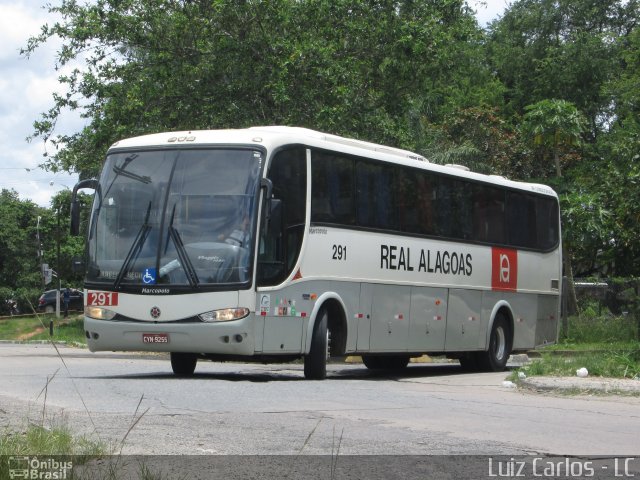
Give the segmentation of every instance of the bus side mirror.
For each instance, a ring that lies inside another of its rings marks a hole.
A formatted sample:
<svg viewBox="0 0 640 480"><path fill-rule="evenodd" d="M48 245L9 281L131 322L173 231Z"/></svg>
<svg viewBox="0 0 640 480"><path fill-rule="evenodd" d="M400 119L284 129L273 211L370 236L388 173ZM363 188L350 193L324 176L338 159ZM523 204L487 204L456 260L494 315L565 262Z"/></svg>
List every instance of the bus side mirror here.
<svg viewBox="0 0 640 480"><path fill-rule="evenodd" d="M80 203L77 197L78 190L84 188L90 188L96 190L98 187L98 180L94 179L85 179L76 184L73 189L70 210L70 234L73 236L79 236L80 218Z"/></svg>

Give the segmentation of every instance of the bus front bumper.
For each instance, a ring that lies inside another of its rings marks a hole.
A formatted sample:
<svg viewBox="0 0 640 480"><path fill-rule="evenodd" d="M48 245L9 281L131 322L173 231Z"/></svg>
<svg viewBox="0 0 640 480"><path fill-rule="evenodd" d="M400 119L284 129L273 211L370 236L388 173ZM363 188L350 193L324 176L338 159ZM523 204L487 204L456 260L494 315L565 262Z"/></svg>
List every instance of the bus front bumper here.
<svg viewBox="0 0 640 480"><path fill-rule="evenodd" d="M216 323L154 323L98 320L84 316L85 337L90 351L133 351L178 352L249 356L254 355L255 351L253 314L242 319L233 321Z"/></svg>

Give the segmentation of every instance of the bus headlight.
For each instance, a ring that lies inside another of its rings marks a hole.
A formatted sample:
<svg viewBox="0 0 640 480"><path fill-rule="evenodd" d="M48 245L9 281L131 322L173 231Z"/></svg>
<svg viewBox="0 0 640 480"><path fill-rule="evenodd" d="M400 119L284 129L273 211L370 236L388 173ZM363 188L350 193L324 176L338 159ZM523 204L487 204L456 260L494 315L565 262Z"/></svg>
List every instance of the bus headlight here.
<svg viewBox="0 0 640 480"><path fill-rule="evenodd" d="M104 320L110 320L114 318L117 312L101 307L91 306L86 306L84 309L85 316L95 319Z"/></svg>
<svg viewBox="0 0 640 480"><path fill-rule="evenodd" d="M229 309L224 309L207 312L200 314L199 317L203 322L220 322L236 320L246 317L249 313L249 308L227 308Z"/></svg>

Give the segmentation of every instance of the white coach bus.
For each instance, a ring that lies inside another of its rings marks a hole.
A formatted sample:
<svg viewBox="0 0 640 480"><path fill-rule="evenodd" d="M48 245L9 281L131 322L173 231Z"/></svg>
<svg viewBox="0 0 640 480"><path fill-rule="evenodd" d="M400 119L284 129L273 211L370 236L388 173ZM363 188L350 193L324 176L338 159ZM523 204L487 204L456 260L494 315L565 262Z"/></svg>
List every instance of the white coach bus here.
<svg viewBox="0 0 640 480"><path fill-rule="evenodd" d="M557 340L561 269L560 224L557 194L549 187L469 172L463 167L434 165L415 153L299 128L261 127L241 130L200 131L156 134L120 141L110 148L99 180L81 180L74 189L71 230L78 230L77 190L90 187L96 189L87 237L84 323L90 351L169 351L174 374L192 375L198 359L280 361L304 358L304 375L312 380L326 377L327 356L361 355L368 369L406 368L410 358L426 353L459 359L464 368L490 370L504 369L509 355Z"/></svg>

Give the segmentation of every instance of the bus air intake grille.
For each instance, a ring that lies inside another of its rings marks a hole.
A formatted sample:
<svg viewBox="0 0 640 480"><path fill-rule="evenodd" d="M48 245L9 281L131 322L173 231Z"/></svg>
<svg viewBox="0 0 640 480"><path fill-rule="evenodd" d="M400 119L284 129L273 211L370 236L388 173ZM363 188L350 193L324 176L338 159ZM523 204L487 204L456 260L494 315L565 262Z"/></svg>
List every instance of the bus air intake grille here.
<svg viewBox="0 0 640 480"><path fill-rule="evenodd" d="M196 323L200 324L203 323L198 316L194 316L176 320L166 321L144 320L133 318L119 314L118 314L111 320L114 321L136 323L142 323L146 324L151 323L174 324L183 323L189 324L192 323Z"/></svg>

